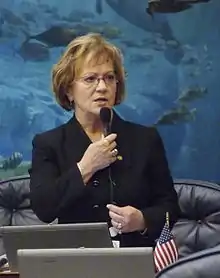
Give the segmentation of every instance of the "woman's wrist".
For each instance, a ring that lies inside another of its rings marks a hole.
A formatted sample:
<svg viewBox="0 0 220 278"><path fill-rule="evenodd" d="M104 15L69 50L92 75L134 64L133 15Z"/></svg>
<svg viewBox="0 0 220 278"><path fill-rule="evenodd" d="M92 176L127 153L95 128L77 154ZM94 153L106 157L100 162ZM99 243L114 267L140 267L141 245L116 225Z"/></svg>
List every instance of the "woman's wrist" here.
<svg viewBox="0 0 220 278"><path fill-rule="evenodd" d="M77 166L81 174L84 184L86 185L92 176L93 174L92 169L89 168L91 167L84 165L82 161L81 161L77 163Z"/></svg>

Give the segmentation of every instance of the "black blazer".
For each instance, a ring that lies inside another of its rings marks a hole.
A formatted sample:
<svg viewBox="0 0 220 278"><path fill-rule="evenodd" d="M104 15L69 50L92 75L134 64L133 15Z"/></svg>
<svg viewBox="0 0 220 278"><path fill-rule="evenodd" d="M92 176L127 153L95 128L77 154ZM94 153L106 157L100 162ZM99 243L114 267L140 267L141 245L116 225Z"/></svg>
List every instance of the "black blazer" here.
<svg viewBox="0 0 220 278"><path fill-rule="evenodd" d="M32 167L29 172L31 177L30 184L32 209L43 222L51 222L57 217L60 223L104 222L109 221L108 211L105 205L113 201L119 206L131 205L142 211L148 228L147 232L144 236L139 232L129 233L121 235L121 246L155 246L155 241L159 236L165 222L165 213L169 212L171 226L176 221L179 211L177 195L174 188L161 138L155 128L147 127L132 123L123 120L114 112L112 123L112 132L117 133L117 148L122 158L110 166L113 185L109 182L109 168L98 171L85 187L79 170L76 164L80 161L85 151L91 142L74 115L66 124L54 129L35 136L33 140ZM110 195L113 187L113 197Z"/></svg>

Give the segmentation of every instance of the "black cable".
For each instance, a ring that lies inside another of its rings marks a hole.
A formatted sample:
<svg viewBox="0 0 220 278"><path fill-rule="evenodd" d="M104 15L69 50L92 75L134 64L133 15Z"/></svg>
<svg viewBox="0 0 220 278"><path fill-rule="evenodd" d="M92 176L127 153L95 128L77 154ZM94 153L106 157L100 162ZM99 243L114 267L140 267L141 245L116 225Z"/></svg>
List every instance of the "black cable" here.
<svg viewBox="0 0 220 278"><path fill-rule="evenodd" d="M112 178L112 171L110 165L108 168L108 177L110 185L110 202L111 204L115 204L116 206L116 203L114 199L114 188L116 185L116 184Z"/></svg>

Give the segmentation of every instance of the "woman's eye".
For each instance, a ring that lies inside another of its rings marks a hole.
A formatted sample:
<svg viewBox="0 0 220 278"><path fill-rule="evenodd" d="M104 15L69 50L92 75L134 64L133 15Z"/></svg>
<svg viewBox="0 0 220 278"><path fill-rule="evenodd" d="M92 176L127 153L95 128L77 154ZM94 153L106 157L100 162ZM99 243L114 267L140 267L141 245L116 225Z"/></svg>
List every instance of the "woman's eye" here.
<svg viewBox="0 0 220 278"><path fill-rule="evenodd" d="M115 80L115 76L113 75L107 75L106 78L111 81Z"/></svg>
<svg viewBox="0 0 220 278"><path fill-rule="evenodd" d="M85 80L87 83L91 83L95 81L96 79L96 77L94 76L88 76L90 77L86 77Z"/></svg>

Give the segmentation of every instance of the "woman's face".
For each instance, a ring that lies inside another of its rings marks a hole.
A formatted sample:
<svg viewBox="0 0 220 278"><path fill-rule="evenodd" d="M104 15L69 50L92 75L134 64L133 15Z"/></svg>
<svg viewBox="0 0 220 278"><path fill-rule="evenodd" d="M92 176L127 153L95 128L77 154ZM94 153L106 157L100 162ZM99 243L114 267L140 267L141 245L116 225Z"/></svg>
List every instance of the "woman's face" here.
<svg viewBox="0 0 220 278"><path fill-rule="evenodd" d="M101 63L96 64L92 62L88 62L88 59L86 59L81 70L79 76L77 76L72 88L68 96L70 101L74 101L74 109L76 114L88 114L99 115L100 109L105 106L111 108L114 106L116 98L117 82L112 61L106 59Z"/></svg>

